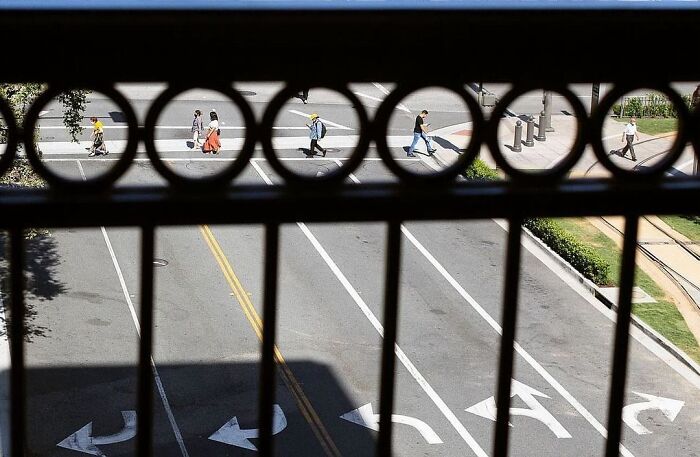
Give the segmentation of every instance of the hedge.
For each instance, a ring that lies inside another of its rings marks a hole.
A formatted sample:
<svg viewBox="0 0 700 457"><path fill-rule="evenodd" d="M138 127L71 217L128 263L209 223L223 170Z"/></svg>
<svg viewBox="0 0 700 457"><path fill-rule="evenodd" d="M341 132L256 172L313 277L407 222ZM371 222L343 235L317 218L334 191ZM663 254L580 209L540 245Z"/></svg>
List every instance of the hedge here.
<svg viewBox="0 0 700 457"><path fill-rule="evenodd" d="M546 245L569 263L586 278L599 285L609 285L609 273L610 265L594 252L576 239L573 235L566 231L552 219L538 219L534 218L525 220L523 226L529 230ZM499 178L497 171L490 168L482 161L478 159L464 171L463 176L468 180L480 180L491 181Z"/></svg>
<svg viewBox="0 0 700 457"><path fill-rule="evenodd" d="M631 97L627 99L624 108L624 117L638 117L673 118L677 118L677 111L674 105L664 96L653 93L647 93L645 102L643 102L641 97ZM620 103L615 103L612 109L614 115L620 116L622 112L622 107ZM691 103L691 95L683 95L682 98L685 105L690 109Z"/></svg>
<svg viewBox="0 0 700 457"><path fill-rule="evenodd" d="M589 248L581 243L571 234L565 230L553 219L526 219L523 225L545 244L569 263L586 278L599 285L608 285L610 265Z"/></svg>

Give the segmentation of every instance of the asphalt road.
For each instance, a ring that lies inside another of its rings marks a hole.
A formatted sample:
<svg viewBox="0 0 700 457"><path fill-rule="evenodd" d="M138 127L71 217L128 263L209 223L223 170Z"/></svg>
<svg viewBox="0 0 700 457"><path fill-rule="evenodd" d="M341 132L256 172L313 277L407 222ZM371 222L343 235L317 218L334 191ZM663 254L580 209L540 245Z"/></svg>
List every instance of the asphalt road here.
<svg viewBox="0 0 700 457"><path fill-rule="evenodd" d="M27 359L29 370L29 456L80 456L80 452L57 446L87 447L90 443L109 456L132 455L134 441L128 419L135 408L139 302L139 233L131 228L56 230L29 243L30 290L27 299L32 308ZM256 332L262 304L263 230L260 226L160 228L157 232L156 297L154 370L157 374L155 429L155 456L254 456L260 346ZM288 224L281 231L278 345L280 360L277 383L277 454L287 456L373 456L377 433L354 422L370 420L379 407L379 375L386 226L374 224ZM506 234L499 221L406 223L402 230L401 288L394 437L396 456L491 456L493 426L489 399L495 395ZM609 314L566 280L566 276L526 240L523 255L510 451L517 456L603 455L614 324ZM632 340L626 403L630 416L624 428L623 456L699 456L700 381L673 363L643 336ZM291 148L279 152L291 168L311 176L333 169L348 152L342 147L323 158L306 159L302 151ZM78 162L88 176L106 168L114 159L48 154L45 161L66 175L80 177ZM194 152L172 152L168 155L175 170L211 173L224 163ZM259 155L235 182L277 184L280 179ZM352 183L393 179L373 152L352 176ZM319 111L338 124L353 126L346 116L352 109L339 104L301 105L294 109ZM164 183L148 163L140 160L120 184ZM439 128L464 121L457 109L434 112ZM417 170L431 171L428 157L404 163ZM644 394L682 401L663 403L665 413ZM235 440L234 446L210 438ZM234 434L234 416L242 432ZM92 422L91 434L82 427ZM397 158L406 156L397 146ZM382 97L377 87L371 96Z"/></svg>

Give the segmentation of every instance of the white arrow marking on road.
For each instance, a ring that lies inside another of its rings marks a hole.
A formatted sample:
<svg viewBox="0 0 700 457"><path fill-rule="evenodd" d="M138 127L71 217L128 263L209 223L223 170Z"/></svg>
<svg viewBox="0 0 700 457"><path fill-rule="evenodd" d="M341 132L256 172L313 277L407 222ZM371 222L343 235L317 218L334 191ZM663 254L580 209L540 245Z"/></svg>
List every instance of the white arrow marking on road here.
<svg viewBox="0 0 700 457"><path fill-rule="evenodd" d="M50 112L49 110L43 110L42 112L41 110L38 116L40 117Z"/></svg>
<svg viewBox="0 0 700 457"><path fill-rule="evenodd" d="M637 417L642 411L652 409L659 409L672 423L683 407L686 402L637 392L632 392L635 394L648 400L648 401L629 405L624 407L622 411L622 418L624 422L638 434L651 434L652 432L643 426L639 421Z"/></svg>
<svg viewBox="0 0 700 457"><path fill-rule="evenodd" d="M76 451L98 456L107 456L96 446L118 443L132 439L136 434L137 415L135 411L121 411L123 417L124 427L121 431L115 434L106 436L92 437L92 422L90 422L79 430L60 442L57 446Z"/></svg>
<svg viewBox="0 0 700 457"><path fill-rule="evenodd" d="M369 403L355 410L351 411L340 416L340 418L365 427L375 431L379 431L379 425L380 415L373 412L372 404ZM392 414L391 418L392 422L399 423L411 426L418 430L428 444L442 444L443 442L430 426L419 419L407 416Z"/></svg>
<svg viewBox="0 0 700 457"><path fill-rule="evenodd" d="M525 402L529 409L523 408L510 408L510 416L517 415L529 417L536 419L547 425L554 434L559 438L571 438L570 434L538 401L535 396L550 398L549 396L515 380L512 380L511 389L511 397L518 396ZM496 422L497 412L495 399L493 396L465 410L466 411L491 420Z"/></svg>
<svg viewBox="0 0 700 457"><path fill-rule="evenodd" d="M256 451L258 450L248 439L254 439L259 437L259 429L241 429L236 416L225 424L216 432L209 437L210 440L251 450ZM287 420L280 406L276 404L273 407L273 418L272 431L273 435L278 434L287 427Z"/></svg>

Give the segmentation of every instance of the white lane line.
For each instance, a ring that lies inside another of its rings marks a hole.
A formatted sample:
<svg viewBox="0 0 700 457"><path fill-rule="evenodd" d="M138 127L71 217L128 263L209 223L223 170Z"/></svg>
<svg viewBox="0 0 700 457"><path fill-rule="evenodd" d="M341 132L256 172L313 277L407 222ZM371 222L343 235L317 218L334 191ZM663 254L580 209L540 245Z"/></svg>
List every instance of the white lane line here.
<svg viewBox="0 0 700 457"><path fill-rule="evenodd" d="M205 162L209 161L218 162L232 162L238 159L234 157L230 158L210 157L182 158L175 158L161 157L164 162ZM277 160L284 161L302 161L306 162L319 161L345 161L350 160L350 157L341 157L332 159L320 157L305 158L297 157L281 157ZM84 159L65 158L43 158L42 162L73 162ZM115 162L121 160L118 158L111 157L107 158L100 158L89 161L94 162ZM419 158L394 158L395 161L415 162L422 160ZM362 161L382 161L383 159L376 157L365 157ZM150 158L134 158L133 162L150 162ZM250 158L250 161L267 161L267 158L262 157Z"/></svg>
<svg viewBox="0 0 700 457"><path fill-rule="evenodd" d="M514 348L527 362L536 371L575 409L605 438L607 438L607 431L603 425L577 400L540 364L518 343L514 341ZM409 240L437 270L448 282L472 307L499 335L502 335L502 328L466 291L442 265L435 258L413 235L405 226L401 226L402 231ZM620 443L620 452L627 457L633 457L633 455Z"/></svg>
<svg viewBox="0 0 700 457"><path fill-rule="evenodd" d="M164 406L167 415L181 452L183 457L190 457L184 443L180 430L177 424L160 377L153 358L151 356L151 365L158 391ZM138 336L141 337L141 330L139 321L119 264L114 251L105 227L101 226L101 230L119 280L124 296L129 308L134 325L135 325ZM80 160L76 160L83 180L87 180Z"/></svg>
<svg viewBox="0 0 700 457"><path fill-rule="evenodd" d="M308 128L304 126L292 126L288 127L278 126L273 126L273 130L303 130ZM37 130L66 130L66 126L55 126L37 126ZM191 129L191 126L156 126L155 129ZM104 129L127 130L129 127L125 125L109 125L103 127ZM220 126L220 130L246 130L245 126ZM344 130L348 128L329 127L328 130ZM92 125L80 126L84 129L92 129Z"/></svg>
<svg viewBox="0 0 700 457"><path fill-rule="evenodd" d="M489 457L459 420L406 355L397 343L395 345L395 352L397 357L416 381L426 393L466 443L478 457ZM380 322L372 312L358 293L313 234L304 223L297 222L299 227L334 274L378 333L383 339L384 329ZM256 162L252 162L252 165L266 184L273 185L272 181Z"/></svg>
<svg viewBox="0 0 700 457"><path fill-rule="evenodd" d="M335 123L322 117L319 117L323 123L337 128L343 130L353 130L355 129ZM309 119L310 114L309 113L305 113L297 110L289 110L290 113L294 114L299 115L308 119ZM303 127L306 128L308 127Z"/></svg>
<svg viewBox="0 0 700 457"><path fill-rule="evenodd" d="M373 85L385 95L389 95L390 91L385 87L381 84L373 81ZM406 106L400 103L395 106L399 109L409 113L411 112Z"/></svg>
<svg viewBox="0 0 700 457"><path fill-rule="evenodd" d="M607 429L577 400L540 364L518 343L514 341L514 348L532 368L540 374L551 386L605 438L607 438ZM406 227L402 225L401 230L408 239L448 282L472 307L499 335L502 335L502 328L481 305L478 304L455 279L437 260L414 236ZM627 457L633 457L633 455L620 443L620 452Z"/></svg>
<svg viewBox="0 0 700 457"><path fill-rule="evenodd" d="M402 223L401 231L414 246L433 266L447 281L498 334L502 336L502 328L492 317L456 280L439 262L415 237ZM572 395L539 363L518 343L514 341L514 347L517 353L536 371L579 413L605 438L607 438L607 429ZM621 443L620 445L620 451L623 456L628 457L635 457ZM354 175L350 178L357 184L361 183Z"/></svg>
<svg viewBox="0 0 700 457"><path fill-rule="evenodd" d="M359 96L362 97L372 100L380 102L383 102L383 99L366 94L356 91L354 93ZM410 110L403 105L399 104L394 108L410 113Z"/></svg>

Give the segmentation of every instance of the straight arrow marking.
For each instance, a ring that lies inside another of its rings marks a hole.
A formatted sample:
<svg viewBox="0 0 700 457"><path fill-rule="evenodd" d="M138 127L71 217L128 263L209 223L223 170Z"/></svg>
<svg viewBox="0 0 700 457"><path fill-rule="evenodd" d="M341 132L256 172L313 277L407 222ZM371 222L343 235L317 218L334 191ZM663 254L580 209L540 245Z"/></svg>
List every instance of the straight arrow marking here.
<svg viewBox="0 0 700 457"><path fill-rule="evenodd" d="M340 418L375 431L379 431L379 425L380 415L374 413L371 402L358 408L340 416ZM391 419L393 423L399 423L411 426L419 432L428 444L442 444L443 442L430 426L426 423L416 418L402 415L392 414Z"/></svg>
<svg viewBox="0 0 700 457"><path fill-rule="evenodd" d="M624 422L638 434L651 434L652 432L642 425L637 416L644 410L657 409L661 411L672 423L683 407L686 402L637 392L632 392L635 394L649 401L627 405L622 409L622 418Z"/></svg>

